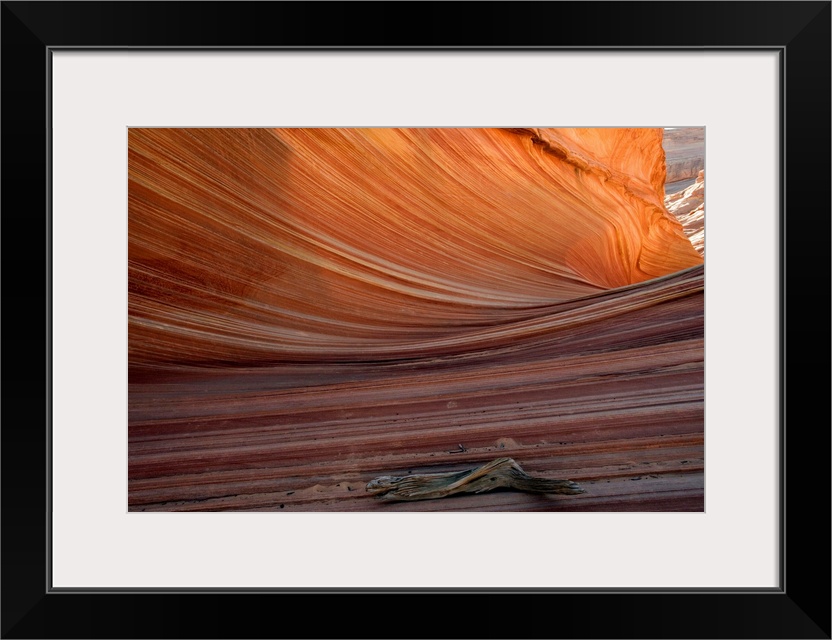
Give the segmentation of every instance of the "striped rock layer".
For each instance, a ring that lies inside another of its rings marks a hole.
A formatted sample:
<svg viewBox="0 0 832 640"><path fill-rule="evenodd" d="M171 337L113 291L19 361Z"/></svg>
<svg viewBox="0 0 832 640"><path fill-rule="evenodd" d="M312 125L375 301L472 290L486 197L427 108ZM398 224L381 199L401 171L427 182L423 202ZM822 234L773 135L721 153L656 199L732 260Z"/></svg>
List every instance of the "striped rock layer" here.
<svg viewBox="0 0 832 640"><path fill-rule="evenodd" d="M487 129L131 129L129 135L129 355L132 368L184 364L266 364L289 361L346 361L444 354L444 344L469 331L537 317L546 306L661 276L702 263L675 218L664 209L661 129L524 130Z"/></svg>
<svg viewBox="0 0 832 640"><path fill-rule="evenodd" d="M701 510L703 506L703 260L664 205L665 168L661 129L131 129L129 133L129 509L134 510ZM368 480L377 476L462 470L500 456L512 456L529 474L578 481L586 494L556 497L497 491L418 503L384 503L363 491Z"/></svg>

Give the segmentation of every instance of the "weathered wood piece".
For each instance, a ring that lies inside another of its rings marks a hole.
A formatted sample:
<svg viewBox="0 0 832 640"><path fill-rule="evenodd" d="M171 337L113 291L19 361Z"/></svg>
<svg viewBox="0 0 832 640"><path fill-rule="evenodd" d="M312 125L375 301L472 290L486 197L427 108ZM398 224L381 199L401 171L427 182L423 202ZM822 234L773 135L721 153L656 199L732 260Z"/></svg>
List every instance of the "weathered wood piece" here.
<svg viewBox="0 0 832 640"><path fill-rule="evenodd" d="M512 458L502 457L475 468L463 471L427 474L418 474L403 476L381 476L367 483L366 490L383 500L395 500L402 501L435 499L447 497L459 493L480 493L499 488L507 488L519 491L538 493L575 494L586 493L577 483L564 479L550 479L530 476Z"/></svg>

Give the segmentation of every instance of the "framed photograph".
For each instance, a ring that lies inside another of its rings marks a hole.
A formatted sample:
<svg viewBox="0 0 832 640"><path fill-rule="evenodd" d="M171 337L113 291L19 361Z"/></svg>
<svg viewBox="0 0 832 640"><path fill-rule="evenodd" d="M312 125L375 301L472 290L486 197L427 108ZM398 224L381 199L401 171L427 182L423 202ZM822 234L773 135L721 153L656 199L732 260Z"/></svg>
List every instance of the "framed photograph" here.
<svg viewBox="0 0 832 640"><path fill-rule="evenodd" d="M7 358L3 439L3 637L333 637L401 635L365 620L387 604L406 617L407 636L830 638L828 381L830 190L830 2L657 3L2 3L5 318ZM333 611L319 621L285 614L304 602Z"/></svg>

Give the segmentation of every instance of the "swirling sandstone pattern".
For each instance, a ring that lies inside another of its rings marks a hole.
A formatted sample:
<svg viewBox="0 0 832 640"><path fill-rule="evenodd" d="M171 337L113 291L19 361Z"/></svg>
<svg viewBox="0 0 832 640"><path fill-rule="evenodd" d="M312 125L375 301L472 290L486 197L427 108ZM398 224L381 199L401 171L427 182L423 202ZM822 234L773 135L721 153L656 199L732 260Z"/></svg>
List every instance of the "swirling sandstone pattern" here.
<svg viewBox="0 0 832 640"><path fill-rule="evenodd" d="M129 506L131 510L298 509L310 510L563 509L700 510L703 490L703 261L663 202L665 171L661 129L131 129L129 133ZM362 488L373 476L460 470L496 457L510 454L531 474L579 481L586 495L545 497L499 493L403 505L370 501Z"/></svg>
<svg viewBox="0 0 832 640"><path fill-rule="evenodd" d="M460 332L536 317L544 306L657 277L701 262L662 202L661 132L657 130L348 130L139 129L130 131L130 362L134 367L186 363L264 363L442 355Z"/></svg>

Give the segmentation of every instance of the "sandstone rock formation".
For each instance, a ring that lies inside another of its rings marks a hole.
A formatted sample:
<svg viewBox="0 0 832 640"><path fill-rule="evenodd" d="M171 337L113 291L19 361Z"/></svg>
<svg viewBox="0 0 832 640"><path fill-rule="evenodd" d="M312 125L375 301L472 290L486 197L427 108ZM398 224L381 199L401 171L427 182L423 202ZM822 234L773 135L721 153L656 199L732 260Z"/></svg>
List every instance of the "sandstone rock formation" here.
<svg viewBox="0 0 832 640"><path fill-rule="evenodd" d="M596 129L544 130L464 129L131 129L129 133L129 354L131 368L189 364L244 364L440 355L454 350L466 332L536 317L548 305L655 278L702 263L663 202L662 132L658 129Z"/></svg>
<svg viewBox="0 0 832 640"><path fill-rule="evenodd" d="M670 194L665 197L665 204L669 212L676 216L697 252L704 256L704 171L699 171L694 183L678 192Z"/></svg>
<svg viewBox="0 0 832 640"><path fill-rule="evenodd" d="M664 207L665 164L661 129L131 129L129 133L129 510L270 510L343 511L356 510L702 510L704 502L704 268L680 221ZM571 478L587 491L575 497L496 492L415 503L379 503L362 489L375 476L458 471L500 456L511 457L536 477Z"/></svg>
<svg viewBox="0 0 832 640"><path fill-rule="evenodd" d="M462 355L379 363L307 364L162 373L130 385L129 470L129 507L131 511L281 510L290 511L567 511L702 511L704 504L704 361L703 267L592 297L581 304L562 303L530 322L512 323ZM499 492L415 503L382 503L364 490L368 481L379 476L463 470L502 455L513 457L530 474L576 481L587 492L579 496L552 496Z"/></svg>

